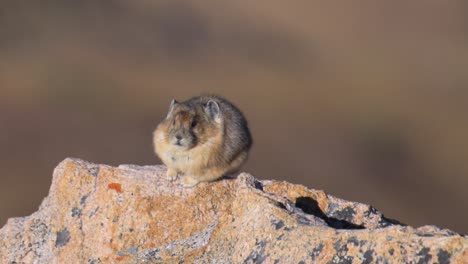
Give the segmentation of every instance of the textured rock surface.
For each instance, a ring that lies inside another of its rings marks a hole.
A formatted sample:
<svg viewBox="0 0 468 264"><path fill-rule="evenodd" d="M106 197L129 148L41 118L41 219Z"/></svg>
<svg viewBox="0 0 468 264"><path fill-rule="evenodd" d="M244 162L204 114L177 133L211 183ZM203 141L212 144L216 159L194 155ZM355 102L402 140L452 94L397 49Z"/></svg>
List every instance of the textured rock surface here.
<svg viewBox="0 0 468 264"><path fill-rule="evenodd" d="M416 228L401 225L397 222L383 217L380 212L368 205L342 200L326 194L322 191L308 189L304 186L274 181L258 181L248 174L240 174L237 179L227 179L211 183L203 183L193 189L185 189L164 179L165 167L122 165L117 168L103 165L97 165L74 159L66 159L55 170L49 196L45 199L37 212L27 217L10 219L0 231L0 263L192 263L424 263L468 263L468 237L432 226Z"/></svg>

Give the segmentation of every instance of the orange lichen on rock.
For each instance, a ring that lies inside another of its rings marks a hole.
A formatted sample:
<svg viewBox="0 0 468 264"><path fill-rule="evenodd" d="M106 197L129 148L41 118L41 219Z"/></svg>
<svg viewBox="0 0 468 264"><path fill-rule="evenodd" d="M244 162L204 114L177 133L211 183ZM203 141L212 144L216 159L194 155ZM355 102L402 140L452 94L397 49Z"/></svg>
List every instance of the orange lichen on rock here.
<svg viewBox="0 0 468 264"><path fill-rule="evenodd" d="M125 259L125 255L121 256L116 257L117 262L118 261L121 261Z"/></svg>
<svg viewBox="0 0 468 264"><path fill-rule="evenodd" d="M109 183L108 186L109 189L112 189L119 193L122 193L122 187L120 183Z"/></svg>
<svg viewBox="0 0 468 264"><path fill-rule="evenodd" d="M149 242L151 243L148 243L148 247L151 248L153 248L157 245L153 242Z"/></svg>

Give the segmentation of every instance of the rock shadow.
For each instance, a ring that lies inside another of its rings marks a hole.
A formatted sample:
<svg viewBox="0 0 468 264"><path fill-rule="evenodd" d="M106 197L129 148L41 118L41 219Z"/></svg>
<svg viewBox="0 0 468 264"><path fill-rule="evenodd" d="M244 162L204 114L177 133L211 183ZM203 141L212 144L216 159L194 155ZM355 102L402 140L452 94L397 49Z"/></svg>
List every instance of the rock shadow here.
<svg viewBox="0 0 468 264"><path fill-rule="evenodd" d="M359 225L343 220L327 216L320 208L317 201L309 197L302 196L296 198L295 206L301 209L304 213L313 215L323 220L331 227L337 229L365 229L364 225Z"/></svg>

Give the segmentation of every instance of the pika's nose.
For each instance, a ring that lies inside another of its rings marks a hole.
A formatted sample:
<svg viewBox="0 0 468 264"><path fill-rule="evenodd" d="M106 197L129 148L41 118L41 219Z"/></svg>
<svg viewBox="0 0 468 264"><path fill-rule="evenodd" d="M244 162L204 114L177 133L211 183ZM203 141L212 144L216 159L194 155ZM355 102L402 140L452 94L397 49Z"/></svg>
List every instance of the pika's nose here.
<svg viewBox="0 0 468 264"><path fill-rule="evenodd" d="M178 135L176 135L176 138L179 142L182 138L182 136Z"/></svg>

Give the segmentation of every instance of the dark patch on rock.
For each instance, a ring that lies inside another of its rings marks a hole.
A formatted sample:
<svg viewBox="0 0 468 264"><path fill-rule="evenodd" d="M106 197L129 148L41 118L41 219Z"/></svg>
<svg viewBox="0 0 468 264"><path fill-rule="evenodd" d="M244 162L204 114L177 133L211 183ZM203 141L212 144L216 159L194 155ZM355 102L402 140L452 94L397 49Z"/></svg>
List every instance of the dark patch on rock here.
<svg viewBox="0 0 468 264"><path fill-rule="evenodd" d="M336 242L335 242L333 246L334 248L337 252L337 254L346 255L348 251L348 249L347 244L342 244L342 240L340 239Z"/></svg>
<svg viewBox="0 0 468 264"><path fill-rule="evenodd" d="M351 221L353 220L356 213L356 212L353 207L347 206L349 207L346 207L341 210L336 211L333 213L333 217L338 219L340 220Z"/></svg>
<svg viewBox="0 0 468 264"><path fill-rule="evenodd" d="M86 201L86 200L88 197L88 195L85 195L81 197L80 201L80 205L84 205Z"/></svg>
<svg viewBox="0 0 468 264"><path fill-rule="evenodd" d="M415 234L421 237L434 237L434 234L424 233L417 233Z"/></svg>
<svg viewBox="0 0 468 264"><path fill-rule="evenodd" d="M311 221L305 217L301 215L298 215L296 218L297 223L303 225L312 225Z"/></svg>
<svg viewBox="0 0 468 264"><path fill-rule="evenodd" d="M444 250L439 250L439 253L438 251L437 256L439 264L449 264L450 262L451 254L448 252Z"/></svg>
<svg viewBox="0 0 468 264"><path fill-rule="evenodd" d="M407 253L407 251L404 247L404 245L400 244L400 254L402 255L406 255Z"/></svg>
<svg viewBox="0 0 468 264"><path fill-rule="evenodd" d="M64 246L69 242L70 238L70 232L66 229L68 228L65 228L60 231L56 233L56 241L55 245L56 247L60 247Z"/></svg>
<svg viewBox="0 0 468 264"><path fill-rule="evenodd" d="M369 209L362 214L367 218L370 218L371 215L376 215L378 214L378 210L374 207L373 206L369 206Z"/></svg>
<svg viewBox="0 0 468 264"><path fill-rule="evenodd" d="M305 264L305 262L303 261L299 261L298 264Z"/></svg>
<svg viewBox="0 0 468 264"><path fill-rule="evenodd" d="M394 262L390 261L388 261L390 260L381 256L377 256L376 261L373 263L379 263L390 264Z"/></svg>
<svg viewBox="0 0 468 264"><path fill-rule="evenodd" d="M94 177L97 177L99 173L100 169L99 167L91 167L93 168L89 168L88 170L90 174Z"/></svg>
<svg viewBox="0 0 468 264"><path fill-rule="evenodd" d="M394 249L392 248L390 249L388 250L390 251L388 251L390 255L394 256L393 255L394 253Z"/></svg>
<svg viewBox="0 0 468 264"><path fill-rule="evenodd" d="M429 230L429 232L425 230L416 230L415 233L417 236L422 237L434 237L435 235L435 233L434 232L430 232ZM448 232L447 234L449 234Z"/></svg>
<svg viewBox="0 0 468 264"><path fill-rule="evenodd" d="M97 212L99 210L99 206L97 206L94 211L90 213L89 218L93 217Z"/></svg>
<svg viewBox="0 0 468 264"><path fill-rule="evenodd" d="M301 209L304 213L313 215L320 218L326 222L328 226L338 229L364 229L364 226L354 224L354 223L339 219L332 217L327 216L320 208L317 201L309 197L298 197L296 199L295 206ZM354 209L350 207L346 207L351 209L354 213Z"/></svg>
<svg viewBox="0 0 468 264"><path fill-rule="evenodd" d="M276 206L284 210L287 210L286 206L282 203L281 202L277 202L276 200L275 205Z"/></svg>
<svg viewBox="0 0 468 264"><path fill-rule="evenodd" d="M324 247L324 245L323 244L319 244L319 246L318 246L313 249L312 250L309 254L310 258L311 256L312 261L316 261L315 260L322 251Z"/></svg>
<svg viewBox="0 0 468 264"><path fill-rule="evenodd" d="M460 235L460 234L454 231L450 230L444 230L444 231L447 235L454 236ZM465 236L467 236L466 234Z"/></svg>
<svg viewBox="0 0 468 264"><path fill-rule="evenodd" d="M432 256L430 253L429 255L430 249L431 248L423 247L416 255L421 257L418 262L418 264L430 263L428 262L431 260Z"/></svg>
<svg viewBox="0 0 468 264"><path fill-rule="evenodd" d="M283 226L284 228L284 222L281 220L280 220L275 219L271 221L272 225L274 226L275 230L278 230L282 228Z"/></svg>
<svg viewBox="0 0 468 264"><path fill-rule="evenodd" d="M156 248L154 249L153 249L149 251L144 254L144 259L150 259L156 261L160 260L160 257L158 256L161 250L162 249Z"/></svg>
<svg viewBox="0 0 468 264"><path fill-rule="evenodd" d="M388 218L383 215L382 214L381 218L378 223L377 228L382 228L394 225L397 225L406 226L406 224L404 224L396 220Z"/></svg>
<svg viewBox="0 0 468 264"><path fill-rule="evenodd" d="M88 263L91 264L96 264L101 263L101 259L99 258L97 259L88 259Z"/></svg>
<svg viewBox="0 0 468 264"><path fill-rule="evenodd" d="M365 264L369 264L374 263L373 260L373 255L374 251L372 250L367 250L364 254L364 259L362 263Z"/></svg>
<svg viewBox="0 0 468 264"><path fill-rule="evenodd" d="M367 218L372 218L372 216L379 216L380 218L377 228L382 228L393 225L398 225L405 226L407 225L396 220L389 218L386 217L382 214L375 208L373 206L369 206L369 209L362 214Z"/></svg>
<svg viewBox="0 0 468 264"><path fill-rule="evenodd" d="M353 257L349 256L346 256L334 255L331 261L327 262L327 264L352 264L353 262Z"/></svg>
<svg viewBox="0 0 468 264"><path fill-rule="evenodd" d="M333 246L336 251L336 253L333 257L331 261L327 262L330 263L336 263L351 264L353 260L353 257L351 256L347 256L348 250L347 244L342 244L342 240L340 239L336 242L335 242Z"/></svg>
<svg viewBox="0 0 468 264"><path fill-rule="evenodd" d="M327 217L323 212L319 206L317 201L309 197L305 197L304 196L300 197L297 197L295 202L295 206L301 209L304 213L314 215L322 219Z"/></svg>
<svg viewBox="0 0 468 264"><path fill-rule="evenodd" d="M347 240L347 243L351 243L355 245L356 246L360 245L359 244L359 239L358 241L357 237L353 237L355 236L351 237Z"/></svg>
<svg viewBox="0 0 468 264"><path fill-rule="evenodd" d="M255 244L256 248L256 249L250 253L248 257L244 260L244 263L251 261L255 264L259 264L264 262L263 261L268 257L268 255L264 255L266 244L267 243L266 240L263 240L259 242L257 240Z"/></svg>
<svg viewBox="0 0 468 264"><path fill-rule="evenodd" d="M329 218L329 222L327 224L332 227L338 229L364 229L366 228L362 225L358 225L344 220L340 220L333 218Z"/></svg>
<svg viewBox="0 0 468 264"><path fill-rule="evenodd" d="M119 216L114 216L113 220L112 221L113 223L114 221L114 223L119 221Z"/></svg>
<svg viewBox="0 0 468 264"><path fill-rule="evenodd" d="M116 254L119 256L132 255L136 255L138 251L138 247L137 246L133 246L127 249L128 250L118 251Z"/></svg>
<svg viewBox="0 0 468 264"><path fill-rule="evenodd" d="M78 207L73 207L71 211L72 212L71 216L72 214L72 217L79 217L77 218L81 217L82 213L81 209L77 208Z"/></svg>
<svg viewBox="0 0 468 264"><path fill-rule="evenodd" d="M256 180L255 179L254 184L255 188L259 190L263 191L263 185L260 181Z"/></svg>
<svg viewBox="0 0 468 264"><path fill-rule="evenodd" d="M275 239L277 240L281 240L284 235L285 234L282 234Z"/></svg>

